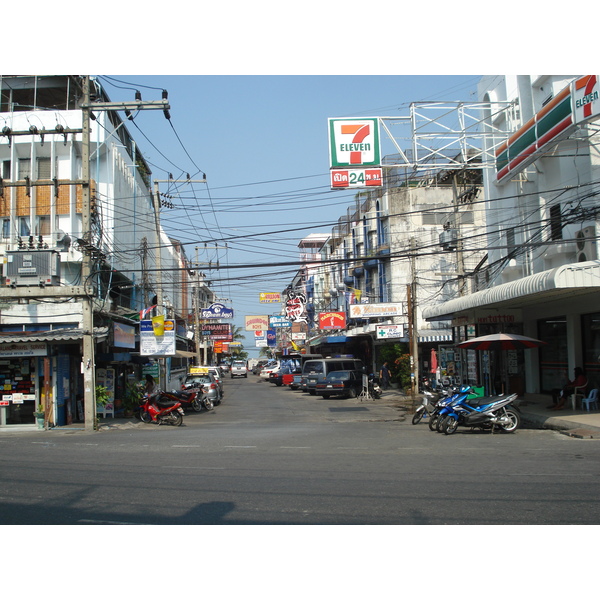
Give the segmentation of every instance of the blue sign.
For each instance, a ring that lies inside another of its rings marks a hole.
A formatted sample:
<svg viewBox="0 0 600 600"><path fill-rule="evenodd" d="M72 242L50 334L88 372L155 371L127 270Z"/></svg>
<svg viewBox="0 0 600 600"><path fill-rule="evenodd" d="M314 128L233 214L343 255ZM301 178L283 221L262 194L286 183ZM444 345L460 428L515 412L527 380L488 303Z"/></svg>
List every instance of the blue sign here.
<svg viewBox="0 0 600 600"><path fill-rule="evenodd" d="M272 347L276 346L276 331L274 330L267 330L266 334L267 340L267 346Z"/></svg>
<svg viewBox="0 0 600 600"><path fill-rule="evenodd" d="M292 322L288 320L285 316L270 316L269 319L270 326L275 328L280 327L292 327Z"/></svg>
<svg viewBox="0 0 600 600"><path fill-rule="evenodd" d="M210 307L203 310L202 308L200 318L205 319L230 318L234 318L234 313L233 309L226 308L222 303L212 303Z"/></svg>

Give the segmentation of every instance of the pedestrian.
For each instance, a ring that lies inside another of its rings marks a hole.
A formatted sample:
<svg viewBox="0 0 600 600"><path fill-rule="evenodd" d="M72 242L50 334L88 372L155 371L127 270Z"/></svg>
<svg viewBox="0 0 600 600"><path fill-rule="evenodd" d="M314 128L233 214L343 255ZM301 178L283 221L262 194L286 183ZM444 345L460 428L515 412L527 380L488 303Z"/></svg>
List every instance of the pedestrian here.
<svg viewBox="0 0 600 600"><path fill-rule="evenodd" d="M390 372L388 367L388 363L389 362L385 361L382 366L380 372L380 380L382 385L382 389L386 391L389 387L390 381Z"/></svg>
<svg viewBox="0 0 600 600"><path fill-rule="evenodd" d="M576 387L581 388L587 386L588 382L583 370L581 367L576 367L574 371L575 377L572 381L568 381L561 390L556 389L552 391L553 405L548 407L550 410L562 410L567 400L574 392Z"/></svg>

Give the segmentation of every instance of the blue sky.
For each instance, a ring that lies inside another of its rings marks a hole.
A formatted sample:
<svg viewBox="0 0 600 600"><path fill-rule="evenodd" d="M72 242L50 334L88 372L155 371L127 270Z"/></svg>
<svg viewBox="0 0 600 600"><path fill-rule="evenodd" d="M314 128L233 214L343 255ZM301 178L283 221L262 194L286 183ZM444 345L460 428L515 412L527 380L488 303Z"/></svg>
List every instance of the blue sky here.
<svg viewBox="0 0 600 600"><path fill-rule="evenodd" d="M294 267L224 268L245 264L263 264L297 260L299 239L312 232L330 232L333 224L353 202L354 191L330 191L328 174L329 166L327 118L334 117L407 116L410 102L440 100L476 101L477 75L445 76L305 76L199 75L177 76L147 75L98 75L112 101L132 99L137 89L145 100L161 99L162 88L169 92L171 124L160 111L140 111L127 126L153 170L152 179L184 178L200 179L205 173L207 184L160 184L160 192L171 195L175 209L162 209L161 220L168 233L185 244L188 257L204 266L219 261L220 270L203 268L220 297L229 299L235 312L234 324L242 327L245 314L272 314L280 305L259 304L259 292L281 292L293 276ZM246 345L249 351L253 345L250 333Z"/></svg>

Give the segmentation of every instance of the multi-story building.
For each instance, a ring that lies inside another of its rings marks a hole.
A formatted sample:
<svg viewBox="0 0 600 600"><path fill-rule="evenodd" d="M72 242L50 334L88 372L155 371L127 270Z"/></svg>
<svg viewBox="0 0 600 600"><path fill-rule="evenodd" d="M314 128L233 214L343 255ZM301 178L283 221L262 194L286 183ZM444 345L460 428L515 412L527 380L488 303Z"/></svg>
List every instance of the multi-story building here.
<svg viewBox="0 0 600 600"><path fill-rule="evenodd" d="M599 103L598 76L485 76L479 83L479 98L489 106L483 116L486 150L496 158L495 168L486 169L484 179L488 255L486 265L471 275L473 292L426 309L426 319L451 319L456 342L474 336L499 332L523 334L546 342L539 349L493 353L489 360L481 353L464 353L460 362L468 366L469 378L486 384L489 392L509 391L539 393L562 387L566 377L572 380L574 367L584 367L592 387L600 385L600 263L597 250L599 175L600 157L597 144ZM497 376L490 379L490 361Z"/></svg>
<svg viewBox="0 0 600 600"><path fill-rule="evenodd" d="M477 209L475 201L481 188L481 170L475 166L455 172L441 171L403 180L391 171L386 178L386 186L381 190L357 193L354 204L340 220L320 249L321 266L312 270L308 285L312 310L309 320L313 335L309 341L311 351L327 354L348 353L360 358L374 370L379 366L378 349L385 344L410 341L409 330L419 343L419 362L424 370L433 349L452 342L452 332L448 324L437 326L425 321L422 315L426 307L465 292L468 283L464 274L477 268L485 254L476 242L464 248L458 242L458 235L472 237L484 224L484 213ZM398 317L350 318L352 304L384 304L401 305L402 311ZM343 311L349 316L345 331L318 332L316 316L320 311ZM380 337L377 325L394 325L396 338Z"/></svg>
<svg viewBox="0 0 600 600"><path fill-rule="evenodd" d="M177 347L186 356L169 358L167 370L183 368L187 355L188 314L192 306L189 263L180 244L170 241L160 226L157 199L152 196L150 181L151 171L116 110L92 111L88 160L91 200L91 231L83 231L82 191L88 182L82 178L83 77L77 76L0 76L0 217L2 224L0 251L4 261L2 277L3 294L0 315L0 381L3 385L0 409L0 425L35 423L33 413L44 403L52 423L60 425L82 416L79 402L84 396L82 377L82 338L84 334L84 297L71 295L71 289L90 289L94 327L97 379L118 396L127 382L148 359L140 356L137 326L141 310L156 305L154 312L177 320ZM100 83L92 78L92 99L96 102L110 102ZM23 290L41 287L48 291L48 297L28 297ZM87 258L92 269L89 278L83 276L82 261ZM169 270L170 282L156 268L157 264Z"/></svg>

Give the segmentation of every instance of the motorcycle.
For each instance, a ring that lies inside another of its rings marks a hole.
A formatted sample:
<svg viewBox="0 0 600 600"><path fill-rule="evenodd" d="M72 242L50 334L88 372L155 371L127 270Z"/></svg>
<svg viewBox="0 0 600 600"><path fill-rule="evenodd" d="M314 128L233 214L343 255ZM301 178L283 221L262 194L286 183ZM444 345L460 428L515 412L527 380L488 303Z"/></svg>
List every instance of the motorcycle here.
<svg viewBox="0 0 600 600"><path fill-rule="evenodd" d="M506 397L500 396L490 398L460 399L453 404L448 413L444 418L439 430L447 435L451 435L457 430L458 426L477 427L484 429L491 429L492 433L497 425L505 432L513 432L520 427L521 420L518 407L512 404L518 398L517 394L512 394Z"/></svg>
<svg viewBox="0 0 600 600"><path fill-rule="evenodd" d="M368 387L370 395L375 399L380 399L382 394L382 390L379 384L379 378L371 374L368 379Z"/></svg>
<svg viewBox="0 0 600 600"><path fill-rule="evenodd" d="M171 393L164 393L165 397L170 397L170 400L179 401L184 409L191 409L196 412L200 412L203 410L212 410L214 406L213 402L210 400L202 387L193 387L186 390L178 391L173 390Z"/></svg>
<svg viewBox="0 0 600 600"><path fill-rule="evenodd" d="M160 391L151 395L146 394L143 398L140 407L140 419L144 422L150 423L151 422L159 424L169 424L174 426L178 426L182 425L183 421L184 412L180 402L169 398L165 392Z"/></svg>
<svg viewBox="0 0 600 600"><path fill-rule="evenodd" d="M460 388L449 388L436 405L433 413L429 421L429 428L433 431L441 431L440 428L443 421L450 411L452 404L462 399L466 399L470 392L472 386L463 386Z"/></svg>
<svg viewBox="0 0 600 600"><path fill-rule="evenodd" d="M412 424L416 425L424 418L431 417L436 413L436 409L438 402L442 396L436 394L428 390L423 390L423 396L422 403L416 410L412 420Z"/></svg>

